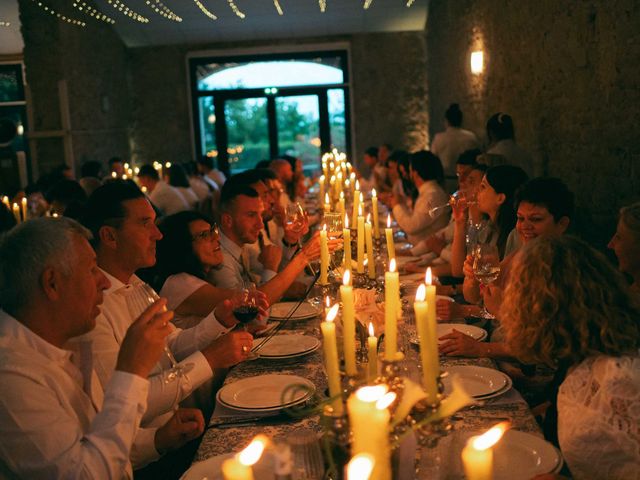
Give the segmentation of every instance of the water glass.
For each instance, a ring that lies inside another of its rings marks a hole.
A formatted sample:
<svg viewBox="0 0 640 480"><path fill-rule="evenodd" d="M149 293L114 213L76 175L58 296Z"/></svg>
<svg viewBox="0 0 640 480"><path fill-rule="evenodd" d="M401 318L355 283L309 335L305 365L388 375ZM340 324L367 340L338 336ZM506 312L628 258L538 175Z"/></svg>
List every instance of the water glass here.
<svg viewBox="0 0 640 480"><path fill-rule="evenodd" d="M292 480L322 480L325 471L323 458L317 434L313 431L308 429L298 429L289 436L288 441L291 448L293 463Z"/></svg>

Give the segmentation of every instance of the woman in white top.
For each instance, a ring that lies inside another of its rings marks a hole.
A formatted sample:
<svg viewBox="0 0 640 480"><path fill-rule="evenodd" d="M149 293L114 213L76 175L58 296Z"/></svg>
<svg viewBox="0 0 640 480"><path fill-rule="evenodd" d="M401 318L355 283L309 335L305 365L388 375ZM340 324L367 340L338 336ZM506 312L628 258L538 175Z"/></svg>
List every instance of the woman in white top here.
<svg viewBox="0 0 640 480"><path fill-rule="evenodd" d="M198 202L198 197L191 187L188 178L184 169L180 164L174 164L166 170L166 177L167 183L178 190L188 205L190 209L195 209Z"/></svg>
<svg viewBox="0 0 640 480"><path fill-rule="evenodd" d="M563 456L574 479L640 479L640 307L632 295L624 278L609 263L604 256L580 240L565 235L540 238L525 245L514 260L510 282L506 289L500 315L510 350L523 361L543 362L567 374L557 380L557 435ZM554 411L553 399L546 418L553 418Z"/></svg>
<svg viewBox="0 0 640 480"><path fill-rule="evenodd" d="M216 287L207 282L205 278L207 273L221 264L223 259L216 227L209 222L206 217L197 212L187 211L166 217L159 226L164 237L157 243L157 262L155 268L154 286L162 298L167 298L167 308L175 312L173 323L182 328L191 328L213 311L216 305L233 295L234 291Z"/></svg>

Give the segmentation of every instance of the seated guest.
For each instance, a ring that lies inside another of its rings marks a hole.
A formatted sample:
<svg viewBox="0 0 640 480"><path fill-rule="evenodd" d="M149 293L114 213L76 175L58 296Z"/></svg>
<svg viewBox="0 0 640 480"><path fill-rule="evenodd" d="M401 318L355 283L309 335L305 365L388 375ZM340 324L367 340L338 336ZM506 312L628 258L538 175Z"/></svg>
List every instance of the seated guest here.
<svg viewBox="0 0 640 480"><path fill-rule="evenodd" d="M147 376L160 357L170 328L171 313L163 311L165 301L160 301L149 308L122 333L121 346L115 354L113 376L103 391L93 372L90 343L73 344L78 350L69 350L68 341L94 329L104 289L109 288L109 281L96 265L95 255L88 241L90 233L71 219L40 218L32 220L17 227L0 241L0 351L0 377L3 387L0 396L0 461L4 478L132 478L130 459L133 439L139 440L143 431L138 428L146 407L149 384ZM182 409L166 426L154 431L156 448L166 450L198 436L203 432L204 422L200 411Z"/></svg>
<svg viewBox="0 0 640 480"><path fill-rule="evenodd" d="M320 248L319 235L315 236L300 249L279 273L278 269L282 256L282 250L272 245L268 246L260 241L260 255L257 260L264 266L261 272L251 271L250 253L246 245L258 242L264 225L262 215L264 207L259 195L254 189L231 177L223 187L221 199L220 241L224 258L222 268L211 271L209 279L220 288L239 289L250 283L259 283L259 289L266 294L269 304L277 303L308 264L320 256ZM337 248L339 241L330 241L330 250Z"/></svg>
<svg viewBox="0 0 640 480"><path fill-rule="evenodd" d="M612 268L606 258L578 239L566 236L549 236L529 243L517 254L500 312L509 348L522 361L541 362L558 369L557 382L559 386L554 402L546 414L548 438L552 439L554 431L552 424L557 410L557 437L561 451L574 479L592 479L625 480L638 478L640 462L640 397L637 392L640 382L640 309L622 276Z"/></svg>
<svg viewBox="0 0 640 480"><path fill-rule="evenodd" d="M175 312L173 323L180 328L189 328L196 325L214 310L216 306L235 293L231 290L219 288L205 281L207 274L222 263L222 255L217 227L212 225L209 220L200 213L189 211L185 211L164 218L159 225L163 237L157 244L157 262L155 268L157 275L153 286L160 292L160 296L167 299L167 308Z"/></svg>
<svg viewBox="0 0 640 480"><path fill-rule="evenodd" d="M191 187L188 178L184 169L180 164L172 164L166 171L165 178L168 184L178 190L188 205L190 209L194 209L198 202L198 197Z"/></svg>
<svg viewBox="0 0 640 480"><path fill-rule="evenodd" d="M617 226L616 232L607 246L614 251L618 260L620 271L629 276L632 280L631 287L636 294L640 293L640 202L620 209L620 217Z"/></svg>
<svg viewBox="0 0 640 480"><path fill-rule="evenodd" d="M180 192L174 187L169 185L159 178L158 173L152 165L146 164L141 167L138 175L139 183L142 187L146 188L147 193L151 202L165 215L171 215L178 212L190 209L188 202Z"/></svg>
<svg viewBox="0 0 640 480"><path fill-rule="evenodd" d="M50 207L49 212L51 215L55 214L59 216L65 216L76 219L81 216L87 199L87 196L84 190L76 180L63 179L53 184L45 193L45 197Z"/></svg>
<svg viewBox="0 0 640 480"><path fill-rule="evenodd" d="M443 180L442 165L437 157L428 151L420 151L411 155L411 178L419 193L412 208L407 207L400 198L394 197L388 199L388 203L399 226L408 235L409 241L415 245L446 226L449 219L445 208L431 216L429 212L431 208L447 204L448 196L439 184Z"/></svg>
<svg viewBox="0 0 640 480"><path fill-rule="evenodd" d="M219 192L216 183L215 188L210 188L210 186L197 172L196 166L195 162L189 162L184 164L185 173L187 174L189 185L196 195L200 203L211 197L213 191Z"/></svg>
<svg viewBox="0 0 640 480"><path fill-rule="evenodd" d="M454 103L449 106L445 113L445 131L436 134L431 145L431 152L439 158L443 165L444 174L447 176L453 176L456 172L456 163L463 152L474 149L478 149L480 145L476 135L472 132L461 128L463 118L463 114L458 104Z"/></svg>
<svg viewBox="0 0 640 480"><path fill-rule="evenodd" d="M274 159L270 164L270 168L277 176L283 188L283 190L280 195L279 203L283 209L293 200L288 194L294 189L292 188L294 177L294 171L291 165L291 163L284 159Z"/></svg>
<svg viewBox="0 0 640 480"><path fill-rule="evenodd" d="M487 120L486 130L489 143L489 147L486 153L490 155L498 155L504 157L506 164L520 167L530 178L533 174L533 161L530 154L515 143L515 138L513 121L510 115L500 112L495 114Z"/></svg>
<svg viewBox="0 0 640 480"><path fill-rule="evenodd" d="M108 384L116 366L116 358L124 333L134 320L127 307L127 295L142 281L134 274L138 269L152 267L156 261L156 243L162 236L155 223L155 212L143 193L135 185L121 181L115 181L98 188L89 200L84 223L94 233L93 245L96 252L98 265L112 285L105 293L104 303L95 329L85 336L94 343L93 355L96 371L103 386ZM143 420L145 424L159 421L155 418L170 411L176 404L205 382L211 379L215 368L226 368L245 359L252 345L252 336L245 332L232 332L222 335L238 323L232 312L233 306L229 301L225 301L195 327L186 330L176 329L168 336L167 345L183 369L183 376L176 381L166 383L161 371L170 367L168 359L163 357L163 363L157 365L149 378L150 382L147 411ZM205 410L211 405L202 405Z"/></svg>
<svg viewBox="0 0 640 480"><path fill-rule="evenodd" d="M403 187L402 178L400 172L400 167L399 163L401 157L406 157L408 156L407 152L398 150L392 152L387 159L387 170L389 187L389 191L383 195L393 195L406 200L406 194Z"/></svg>
<svg viewBox="0 0 640 480"><path fill-rule="evenodd" d="M102 165L96 161L86 161L81 167L81 176L79 183L84 190L87 196L90 196L92 192L102 184Z"/></svg>
<svg viewBox="0 0 640 480"><path fill-rule="evenodd" d="M524 245L539 237L559 236L565 233L569 226L574 213L574 196L560 179L541 177L528 181L516 192L515 201L517 212L516 232ZM459 331L441 337L446 341L441 346L441 351L446 354L457 355L500 357L508 356L503 344L500 329L498 334L492 336L492 342L479 342ZM509 283L511 276L511 266L515 252L502 261L499 279L483 291L485 303L490 312L499 312L503 288ZM477 306L463 306L450 302L438 302L438 311L442 319L472 315L477 313ZM469 276L473 275L471 265L467 264L465 275Z"/></svg>
<svg viewBox="0 0 640 480"><path fill-rule="evenodd" d="M126 173L124 169L124 161L119 157L115 156L108 160L108 166L109 170L108 175L104 178L108 179L112 178L116 178L121 179L124 174ZM115 172L115 177L113 175Z"/></svg>
<svg viewBox="0 0 640 480"><path fill-rule="evenodd" d="M198 172L204 177L201 178L209 183L211 188L216 190L220 190L226 181L226 177L223 172L215 168L213 158L203 154L198 160L197 165Z"/></svg>
<svg viewBox="0 0 640 480"><path fill-rule="evenodd" d="M370 190L374 188L379 192L385 191L384 185L386 184L387 176L387 170L386 163L381 162L378 157L378 147L370 147L366 149L363 157L364 163L368 170L368 175L361 175L359 180L361 186L361 190L366 191Z"/></svg>

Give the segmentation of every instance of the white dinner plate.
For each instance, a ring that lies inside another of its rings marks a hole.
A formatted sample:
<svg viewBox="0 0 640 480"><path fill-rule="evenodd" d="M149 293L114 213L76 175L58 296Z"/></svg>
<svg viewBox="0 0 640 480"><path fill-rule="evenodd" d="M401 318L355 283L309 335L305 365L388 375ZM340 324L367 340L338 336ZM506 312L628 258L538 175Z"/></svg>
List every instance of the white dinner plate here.
<svg viewBox="0 0 640 480"><path fill-rule="evenodd" d="M233 457L235 453L215 456L203 461L195 463L180 477L180 480L202 480L206 478L209 480L224 480L221 469L224 461L229 458ZM266 452L260 460L252 468L255 480L275 480L274 465L274 461L273 456Z"/></svg>
<svg viewBox="0 0 640 480"><path fill-rule="evenodd" d="M305 335L297 334L284 334L282 335L276 335L266 341L266 344L258 350L259 356L267 358L277 358L297 356L303 355L311 352L315 350L320 346L320 342L317 338ZM256 346L260 346L259 341Z"/></svg>
<svg viewBox="0 0 640 480"><path fill-rule="evenodd" d="M450 366L445 369L450 374L443 378L445 390L445 396L452 392L451 381L451 375L457 375L460 383L467 393L475 398L485 398L502 390L511 383L509 377L504 373L497 370L483 367L471 366Z"/></svg>
<svg viewBox="0 0 640 480"><path fill-rule="evenodd" d="M268 374L245 378L224 386L218 391L217 398L224 405L232 409L248 411L259 411L264 412L277 410L303 402L309 398L315 390L314 384L305 378L293 375ZM297 389L289 389L285 399L282 394L292 385L301 385L305 388Z"/></svg>
<svg viewBox="0 0 640 480"><path fill-rule="evenodd" d="M538 475L558 471L562 465L562 457L555 447L543 439L531 434L514 430L508 430L498 444L493 447L494 457L494 480L528 480Z"/></svg>
<svg viewBox="0 0 640 480"><path fill-rule="evenodd" d="M270 311L270 318L274 320L285 320L298 304L298 302L280 302L271 306ZM322 313L315 307L308 302L304 301L300 305L291 316L289 320L300 320L312 318Z"/></svg>
<svg viewBox="0 0 640 480"><path fill-rule="evenodd" d="M437 337L439 338L453 331L453 329L457 330L479 341L483 341L487 336L487 332L483 329L472 325L448 323L439 323L437 326ZM419 339L417 334L410 337L410 342L415 345L419 345Z"/></svg>

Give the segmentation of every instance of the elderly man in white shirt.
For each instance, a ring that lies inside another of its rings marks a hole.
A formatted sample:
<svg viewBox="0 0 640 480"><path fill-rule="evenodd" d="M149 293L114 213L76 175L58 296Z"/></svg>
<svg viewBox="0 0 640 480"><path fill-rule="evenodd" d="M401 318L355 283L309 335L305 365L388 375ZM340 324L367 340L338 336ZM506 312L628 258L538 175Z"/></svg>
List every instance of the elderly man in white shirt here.
<svg viewBox="0 0 640 480"><path fill-rule="evenodd" d="M157 207L165 215L171 215L183 211L191 209L189 202L178 189L168 184L159 178L157 171L150 165L143 165L140 169L138 176L140 185L145 188L153 205Z"/></svg>
<svg viewBox="0 0 640 480"><path fill-rule="evenodd" d="M140 433L139 424L146 407L149 383L146 377L162 353L172 314L164 309L165 301L159 301L144 312L125 333L111 380L103 391L92 368L91 344L85 343L74 344L75 350L67 349L70 340L91 330L95 326L103 291L110 284L96 265L96 257L88 241L90 233L74 221L66 218L41 218L24 223L7 234L0 243L0 356L0 380L3 386L0 392L0 477L5 478L53 479L58 478L96 478L115 479L132 477L131 457L133 440ZM158 432L159 448L172 448L202 434L204 422L198 410L181 410L178 422L171 422Z"/></svg>
<svg viewBox="0 0 640 480"><path fill-rule="evenodd" d="M125 182L112 182L97 189L88 201L85 222L94 234L94 247L97 253L98 265L112 284L106 292L102 312L98 317L96 328L84 337L92 341L95 366L102 385L108 384L116 366L116 357L124 335L133 320L127 306L127 295L141 280L133 273L138 269L154 265L156 241L162 237L154 222L155 214L151 206L142 193L135 186ZM215 369L227 368L247 358L252 345L252 336L245 332L229 331L238 323L232 313L233 305L231 300L226 300L195 327L185 330L176 329L168 336L167 344L182 368L183 373L176 381L166 382L161 372L171 367L168 357L164 355L149 376L150 384L147 411L143 419L143 425L156 426L163 423L168 413L195 389L212 378ZM153 449L149 447L148 451L153 454Z"/></svg>
<svg viewBox="0 0 640 480"><path fill-rule="evenodd" d="M445 208L437 212L433 216L429 214L430 210L434 207L447 204L448 196L438 182L443 178L442 164L438 158L429 151L420 151L411 155L411 177L417 188L419 193L412 210L395 196L387 200L399 227L407 233L410 242L416 245L422 240L437 232L448 224L448 216Z"/></svg>

